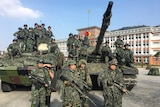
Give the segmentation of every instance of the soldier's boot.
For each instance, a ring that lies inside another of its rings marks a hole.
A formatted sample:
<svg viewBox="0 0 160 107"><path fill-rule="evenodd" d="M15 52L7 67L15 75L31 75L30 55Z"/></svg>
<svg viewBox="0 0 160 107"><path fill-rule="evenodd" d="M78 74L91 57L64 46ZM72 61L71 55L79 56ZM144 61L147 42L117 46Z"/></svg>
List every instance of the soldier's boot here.
<svg viewBox="0 0 160 107"><path fill-rule="evenodd" d="M50 107L50 100L51 96L46 96L46 106L49 107Z"/></svg>

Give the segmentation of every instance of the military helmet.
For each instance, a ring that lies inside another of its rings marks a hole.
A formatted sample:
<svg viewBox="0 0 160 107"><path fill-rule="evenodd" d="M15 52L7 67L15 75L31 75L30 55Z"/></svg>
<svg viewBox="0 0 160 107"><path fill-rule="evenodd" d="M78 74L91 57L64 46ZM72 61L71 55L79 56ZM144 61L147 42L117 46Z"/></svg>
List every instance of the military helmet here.
<svg viewBox="0 0 160 107"><path fill-rule="evenodd" d="M39 59L38 61L37 59L37 64L39 63L43 63L46 62L42 59Z"/></svg>
<svg viewBox="0 0 160 107"><path fill-rule="evenodd" d="M33 28L31 27L29 27L29 30L33 30Z"/></svg>
<svg viewBox="0 0 160 107"><path fill-rule="evenodd" d="M25 24L24 23L24 27L27 27L29 25Z"/></svg>
<svg viewBox="0 0 160 107"><path fill-rule="evenodd" d="M113 60L109 61L109 65L117 65L118 62L117 59L111 59Z"/></svg>
<svg viewBox="0 0 160 107"><path fill-rule="evenodd" d="M129 46L130 46L127 42L124 46L124 47Z"/></svg>
<svg viewBox="0 0 160 107"><path fill-rule="evenodd" d="M22 27L18 27L19 30L22 30Z"/></svg>
<svg viewBox="0 0 160 107"><path fill-rule="evenodd" d="M51 28L51 26L48 26L48 28Z"/></svg>
<svg viewBox="0 0 160 107"><path fill-rule="evenodd" d="M38 23L33 24L36 25L38 25Z"/></svg>
<svg viewBox="0 0 160 107"><path fill-rule="evenodd" d="M79 67L82 63L83 64L87 65L87 61L85 59L81 59L78 63Z"/></svg>
<svg viewBox="0 0 160 107"><path fill-rule="evenodd" d="M43 24L42 22L42 26L45 26L44 22Z"/></svg>
<svg viewBox="0 0 160 107"><path fill-rule="evenodd" d="M68 66L72 65L76 65L76 61L74 60L68 60L67 64Z"/></svg>
<svg viewBox="0 0 160 107"><path fill-rule="evenodd" d="M72 32L71 34L70 32L69 36L73 36Z"/></svg>
<svg viewBox="0 0 160 107"><path fill-rule="evenodd" d="M107 43L109 43L109 41L104 42Z"/></svg>
<svg viewBox="0 0 160 107"><path fill-rule="evenodd" d="M116 37L118 37L119 38L123 36L120 35Z"/></svg>
<svg viewBox="0 0 160 107"><path fill-rule="evenodd" d="M15 40L17 43L17 39L13 39L13 43Z"/></svg>

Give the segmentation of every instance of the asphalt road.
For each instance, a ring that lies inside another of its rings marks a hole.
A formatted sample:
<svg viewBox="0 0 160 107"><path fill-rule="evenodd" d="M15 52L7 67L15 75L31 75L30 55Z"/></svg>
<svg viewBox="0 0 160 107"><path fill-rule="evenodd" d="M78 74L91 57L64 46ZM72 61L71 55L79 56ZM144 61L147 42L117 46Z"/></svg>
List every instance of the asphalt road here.
<svg viewBox="0 0 160 107"><path fill-rule="evenodd" d="M160 76L148 76L147 74L148 72L149 71L142 68L139 68L138 82L136 86L132 89L131 94L124 95L123 100L123 107L160 107ZM30 88L24 87L19 87L15 90L11 92L2 92L0 86L0 107L30 107L31 101L30 103L31 93ZM103 92L94 90L90 92L89 96L98 106L99 107L103 107L103 98L102 93ZM61 103L60 96L57 92L53 92L52 94L51 103L51 107L61 107ZM96 107L92 104L90 104L91 107Z"/></svg>

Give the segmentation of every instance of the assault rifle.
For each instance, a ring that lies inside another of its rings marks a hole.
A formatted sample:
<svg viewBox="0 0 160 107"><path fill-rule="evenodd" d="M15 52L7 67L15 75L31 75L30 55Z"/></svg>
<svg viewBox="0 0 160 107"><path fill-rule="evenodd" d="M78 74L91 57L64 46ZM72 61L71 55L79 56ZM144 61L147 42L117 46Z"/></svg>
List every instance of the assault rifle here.
<svg viewBox="0 0 160 107"><path fill-rule="evenodd" d="M118 81L113 81L115 87L116 86L120 91L121 89L122 93L124 88L126 90L125 94L132 94L130 91L125 88L123 84L116 82Z"/></svg>
<svg viewBox="0 0 160 107"><path fill-rule="evenodd" d="M36 81L47 88L48 87L49 87L49 83L47 83L41 79L37 76L33 74L29 74L29 78L32 79L36 80ZM44 85L47 84L48 86Z"/></svg>
<svg viewBox="0 0 160 107"><path fill-rule="evenodd" d="M96 103L94 103L92 99L91 99L82 92L79 87L74 80L71 81L70 79L62 75L61 77L60 75L60 79L63 81L69 81L71 86L75 88L79 93L80 95L87 99L96 106L97 106Z"/></svg>

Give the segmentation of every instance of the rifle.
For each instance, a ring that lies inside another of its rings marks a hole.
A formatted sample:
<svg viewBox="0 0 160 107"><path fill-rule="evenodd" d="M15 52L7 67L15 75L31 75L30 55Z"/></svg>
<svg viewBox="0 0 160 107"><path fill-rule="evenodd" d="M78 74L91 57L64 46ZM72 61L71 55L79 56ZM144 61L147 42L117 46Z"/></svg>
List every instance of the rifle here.
<svg viewBox="0 0 160 107"><path fill-rule="evenodd" d="M76 89L81 95L82 96L87 99L96 106L97 106L96 103L94 103L92 99L91 99L82 92L79 88L79 87L74 80L71 81L70 79L62 75L60 78L62 81L70 81L71 84L70 85Z"/></svg>
<svg viewBox="0 0 160 107"><path fill-rule="evenodd" d="M47 88L49 87L49 83L44 82L44 81L37 76L33 74L29 74L29 78L32 79L36 80L36 81ZM48 86L45 86L46 83Z"/></svg>
<svg viewBox="0 0 160 107"><path fill-rule="evenodd" d="M120 83L116 82L118 81L113 81L114 85L115 86L120 90L123 92L123 88L124 89L126 90L125 94L132 94L130 91L125 88L124 87L124 85Z"/></svg>

